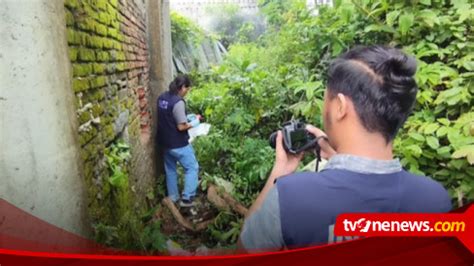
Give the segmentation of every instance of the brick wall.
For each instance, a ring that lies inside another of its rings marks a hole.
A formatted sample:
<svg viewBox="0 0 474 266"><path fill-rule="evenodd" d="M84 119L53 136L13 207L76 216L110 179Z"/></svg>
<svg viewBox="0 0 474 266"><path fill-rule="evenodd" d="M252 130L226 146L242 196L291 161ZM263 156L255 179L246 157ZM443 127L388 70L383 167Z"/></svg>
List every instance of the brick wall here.
<svg viewBox="0 0 474 266"><path fill-rule="evenodd" d="M77 117L80 125L77 130L84 170L83 174L88 188L88 204L92 219L104 221L114 219L109 202L112 189L108 181L109 172L104 151L120 138L131 146L132 159L125 167L129 174L128 192L132 195L130 204L143 207L146 194L152 191L154 184L153 153L153 142L151 138L151 115L148 103L150 99L149 82L149 57L147 43L147 21L144 0L65 0L65 6L69 52L73 75L72 85L76 98Z"/></svg>

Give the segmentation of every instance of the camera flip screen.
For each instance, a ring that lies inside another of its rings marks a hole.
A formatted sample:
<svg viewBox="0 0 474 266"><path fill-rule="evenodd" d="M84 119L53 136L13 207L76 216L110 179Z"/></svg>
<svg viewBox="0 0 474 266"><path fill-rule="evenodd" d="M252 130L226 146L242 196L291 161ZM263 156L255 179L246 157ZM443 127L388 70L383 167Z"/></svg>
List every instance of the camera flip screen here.
<svg viewBox="0 0 474 266"><path fill-rule="evenodd" d="M306 143L306 134L304 130L296 130L292 132L291 133L291 140L292 148L296 150L302 148Z"/></svg>

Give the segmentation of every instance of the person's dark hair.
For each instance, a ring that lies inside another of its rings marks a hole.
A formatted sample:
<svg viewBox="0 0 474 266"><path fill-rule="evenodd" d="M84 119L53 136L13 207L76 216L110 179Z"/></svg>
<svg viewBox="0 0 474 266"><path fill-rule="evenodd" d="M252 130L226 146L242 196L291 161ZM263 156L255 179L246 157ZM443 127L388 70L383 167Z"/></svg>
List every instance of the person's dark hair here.
<svg viewBox="0 0 474 266"><path fill-rule="evenodd" d="M179 75L181 76L177 76L169 85L169 90L171 94L178 94L179 90L183 87L181 86L189 87L191 86L191 82L188 76L186 75Z"/></svg>
<svg viewBox="0 0 474 266"><path fill-rule="evenodd" d="M331 63L328 73L328 95L331 99L341 93L351 98L362 125L370 132L380 132L388 142L392 140L411 112L415 101L418 88L414 76L416 69L416 62L415 58L408 56L398 49L381 46L372 46L368 47L357 47L345 53Z"/></svg>

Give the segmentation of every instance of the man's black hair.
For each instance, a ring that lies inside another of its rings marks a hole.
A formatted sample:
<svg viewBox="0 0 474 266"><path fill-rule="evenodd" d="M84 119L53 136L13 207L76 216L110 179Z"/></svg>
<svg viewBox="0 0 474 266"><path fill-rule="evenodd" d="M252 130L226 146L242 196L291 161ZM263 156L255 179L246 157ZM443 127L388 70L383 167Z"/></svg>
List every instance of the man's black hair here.
<svg viewBox="0 0 474 266"><path fill-rule="evenodd" d="M371 46L369 47L357 47L346 52L331 63L328 73L328 95L331 99L339 93L343 94L351 99L362 125L370 132L380 132L388 142L394 139L398 130L410 114L414 105L418 88L414 76L416 69L416 60L412 57L408 56L398 49L381 46Z"/></svg>
<svg viewBox="0 0 474 266"><path fill-rule="evenodd" d="M186 87L190 87L191 86L191 82L188 76L186 75L179 75L181 76L177 76L169 85L169 90L171 94L178 94L179 90L184 86Z"/></svg>

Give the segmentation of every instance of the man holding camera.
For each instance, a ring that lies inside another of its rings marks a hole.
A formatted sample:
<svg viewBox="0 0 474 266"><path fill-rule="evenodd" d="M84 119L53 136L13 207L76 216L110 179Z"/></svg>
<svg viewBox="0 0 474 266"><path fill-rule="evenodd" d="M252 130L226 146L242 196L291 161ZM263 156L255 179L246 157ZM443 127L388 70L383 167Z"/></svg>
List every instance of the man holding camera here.
<svg viewBox="0 0 474 266"><path fill-rule="evenodd" d="M322 157L329 160L322 172L308 172L294 173L303 155L289 153L280 131L276 138L276 160L268 181L254 203L249 210L238 245L249 252L301 247L335 242L342 240L334 236L333 228L336 218L339 214L351 212L448 212L451 208L451 200L446 190L438 183L427 177L414 175L404 170L398 159L393 158L392 144L397 132L402 126L411 112L416 99L417 87L414 77L416 70L416 60L397 49L379 46L353 48L332 62L328 71L328 82L324 100L323 117L326 133L310 124L306 128L307 132L315 136L320 148Z"/></svg>

